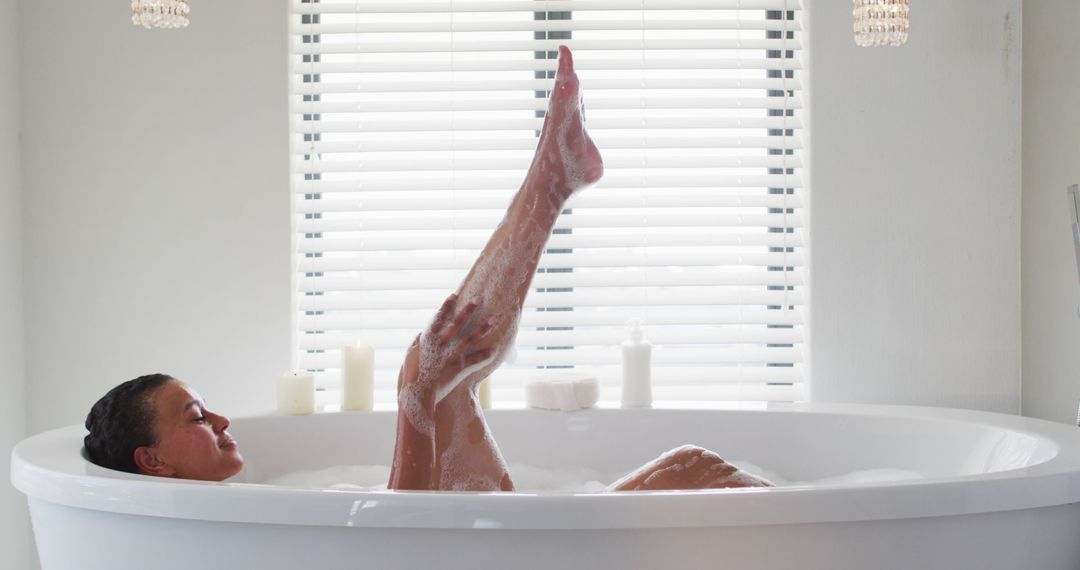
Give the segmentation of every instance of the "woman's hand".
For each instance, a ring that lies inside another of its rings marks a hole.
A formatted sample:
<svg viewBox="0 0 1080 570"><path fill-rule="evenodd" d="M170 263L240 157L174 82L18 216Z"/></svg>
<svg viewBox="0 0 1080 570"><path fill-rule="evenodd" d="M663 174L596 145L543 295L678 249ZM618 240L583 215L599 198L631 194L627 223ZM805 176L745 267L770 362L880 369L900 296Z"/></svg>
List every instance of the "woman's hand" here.
<svg viewBox="0 0 1080 570"><path fill-rule="evenodd" d="M483 342L498 321L496 315L479 322L474 322L481 300L476 298L460 306L458 295L453 294L446 299L438 311L433 321L419 339L419 357L417 383L426 390L434 390L437 401L456 387L467 375L468 370L483 363L492 357L494 350Z"/></svg>

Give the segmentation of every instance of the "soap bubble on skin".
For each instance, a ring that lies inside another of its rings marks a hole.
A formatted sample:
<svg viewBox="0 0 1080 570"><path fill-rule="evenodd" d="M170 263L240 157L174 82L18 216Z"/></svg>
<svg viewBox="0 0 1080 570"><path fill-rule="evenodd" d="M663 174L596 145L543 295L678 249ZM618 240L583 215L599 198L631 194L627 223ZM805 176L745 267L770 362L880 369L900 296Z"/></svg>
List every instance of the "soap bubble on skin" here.
<svg viewBox="0 0 1080 570"><path fill-rule="evenodd" d="M564 118L560 127L560 134L556 139L560 158L562 162L563 169L567 176L566 187L573 192L585 186L584 177L573 158L577 154L569 146L567 139L569 129L574 128L573 121L574 113L569 113ZM577 103L579 114L581 111L581 104L580 99Z"/></svg>
<svg viewBox="0 0 1080 570"><path fill-rule="evenodd" d="M469 441L469 437L454 437L450 439L449 446L443 450L439 457L441 489L459 490L500 491L499 482L486 476L480 477L477 473L490 471L489 466L480 469L469 464L470 459L483 461L489 455L485 454L476 455L470 452L470 448L477 446L498 448L488 429L482 429L481 438L474 442ZM451 410L449 416L452 420L449 428L452 433L463 434L471 432L470 423L476 421L482 421L482 414L473 392L464 398L456 396L445 401L440 406L450 406ZM507 466L498 455L498 473L503 474L507 473Z"/></svg>
<svg viewBox="0 0 1080 570"><path fill-rule="evenodd" d="M430 438L434 435L434 425L432 415L426 410L421 398L420 393L421 388L413 384L407 384L402 389L399 396L399 407L403 410L408 421L415 431Z"/></svg>

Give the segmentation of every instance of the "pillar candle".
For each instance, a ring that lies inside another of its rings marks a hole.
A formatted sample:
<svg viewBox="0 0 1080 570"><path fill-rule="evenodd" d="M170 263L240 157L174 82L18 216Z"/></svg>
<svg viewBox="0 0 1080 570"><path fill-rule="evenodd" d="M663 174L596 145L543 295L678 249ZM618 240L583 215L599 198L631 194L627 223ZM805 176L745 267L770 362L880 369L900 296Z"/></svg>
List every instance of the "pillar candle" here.
<svg viewBox="0 0 1080 570"><path fill-rule="evenodd" d="M373 409L374 393L374 350L372 346L358 343L354 345L344 345L342 352L342 410L353 411L369 411Z"/></svg>
<svg viewBox="0 0 1080 570"><path fill-rule="evenodd" d="M314 375L306 371L293 371L285 373L279 380L277 387L277 404L278 412L283 414L298 415L312 414L315 410L315 398Z"/></svg>
<svg viewBox="0 0 1080 570"><path fill-rule="evenodd" d="M479 384L478 391L478 398L482 409L490 409L492 405L491 383L492 379L488 377Z"/></svg>

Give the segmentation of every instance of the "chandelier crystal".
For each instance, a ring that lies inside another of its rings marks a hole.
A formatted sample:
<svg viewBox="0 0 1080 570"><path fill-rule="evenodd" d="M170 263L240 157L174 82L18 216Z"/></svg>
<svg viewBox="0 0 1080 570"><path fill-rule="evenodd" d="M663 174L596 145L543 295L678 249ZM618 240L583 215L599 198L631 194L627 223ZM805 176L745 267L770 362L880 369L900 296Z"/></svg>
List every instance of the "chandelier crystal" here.
<svg viewBox="0 0 1080 570"><path fill-rule="evenodd" d="M189 23L188 17L189 9L187 0L132 0L131 6L132 16L132 23L147 28L179 28L186 27Z"/></svg>
<svg viewBox="0 0 1080 570"><path fill-rule="evenodd" d="M863 47L872 46L898 46L907 42L909 23L909 0L853 0L854 34L856 44Z"/></svg>

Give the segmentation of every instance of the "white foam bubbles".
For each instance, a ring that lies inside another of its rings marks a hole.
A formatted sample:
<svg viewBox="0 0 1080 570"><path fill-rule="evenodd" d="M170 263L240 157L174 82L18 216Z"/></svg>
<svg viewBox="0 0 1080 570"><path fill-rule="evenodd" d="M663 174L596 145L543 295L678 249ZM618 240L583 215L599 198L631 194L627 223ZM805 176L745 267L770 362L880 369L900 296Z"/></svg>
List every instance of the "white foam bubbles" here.
<svg viewBox="0 0 1080 570"><path fill-rule="evenodd" d="M887 467L859 470L842 474L809 480L802 480L790 478L770 469L742 460L733 460L728 463L742 470L768 480L778 487L793 486L831 486L911 481L925 479L925 475L913 470Z"/></svg>
<svg viewBox="0 0 1080 570"><path fill-rule="evenodd" d="M381 465L340 465L318 470L304 471L289 473L267 480L264 484L294 487L320 489L360 490L386 490L391 468Z"/></svg>
<svg viewBox="0 0 1080 570"><path fill-rule="evenodd" d="M615 479L611 474L604 474L593 469L583 468L542 468L520 463L511 464L510 469L517 490L530 491L594 492L603 492L607 486L606 482Z"/></svg>

